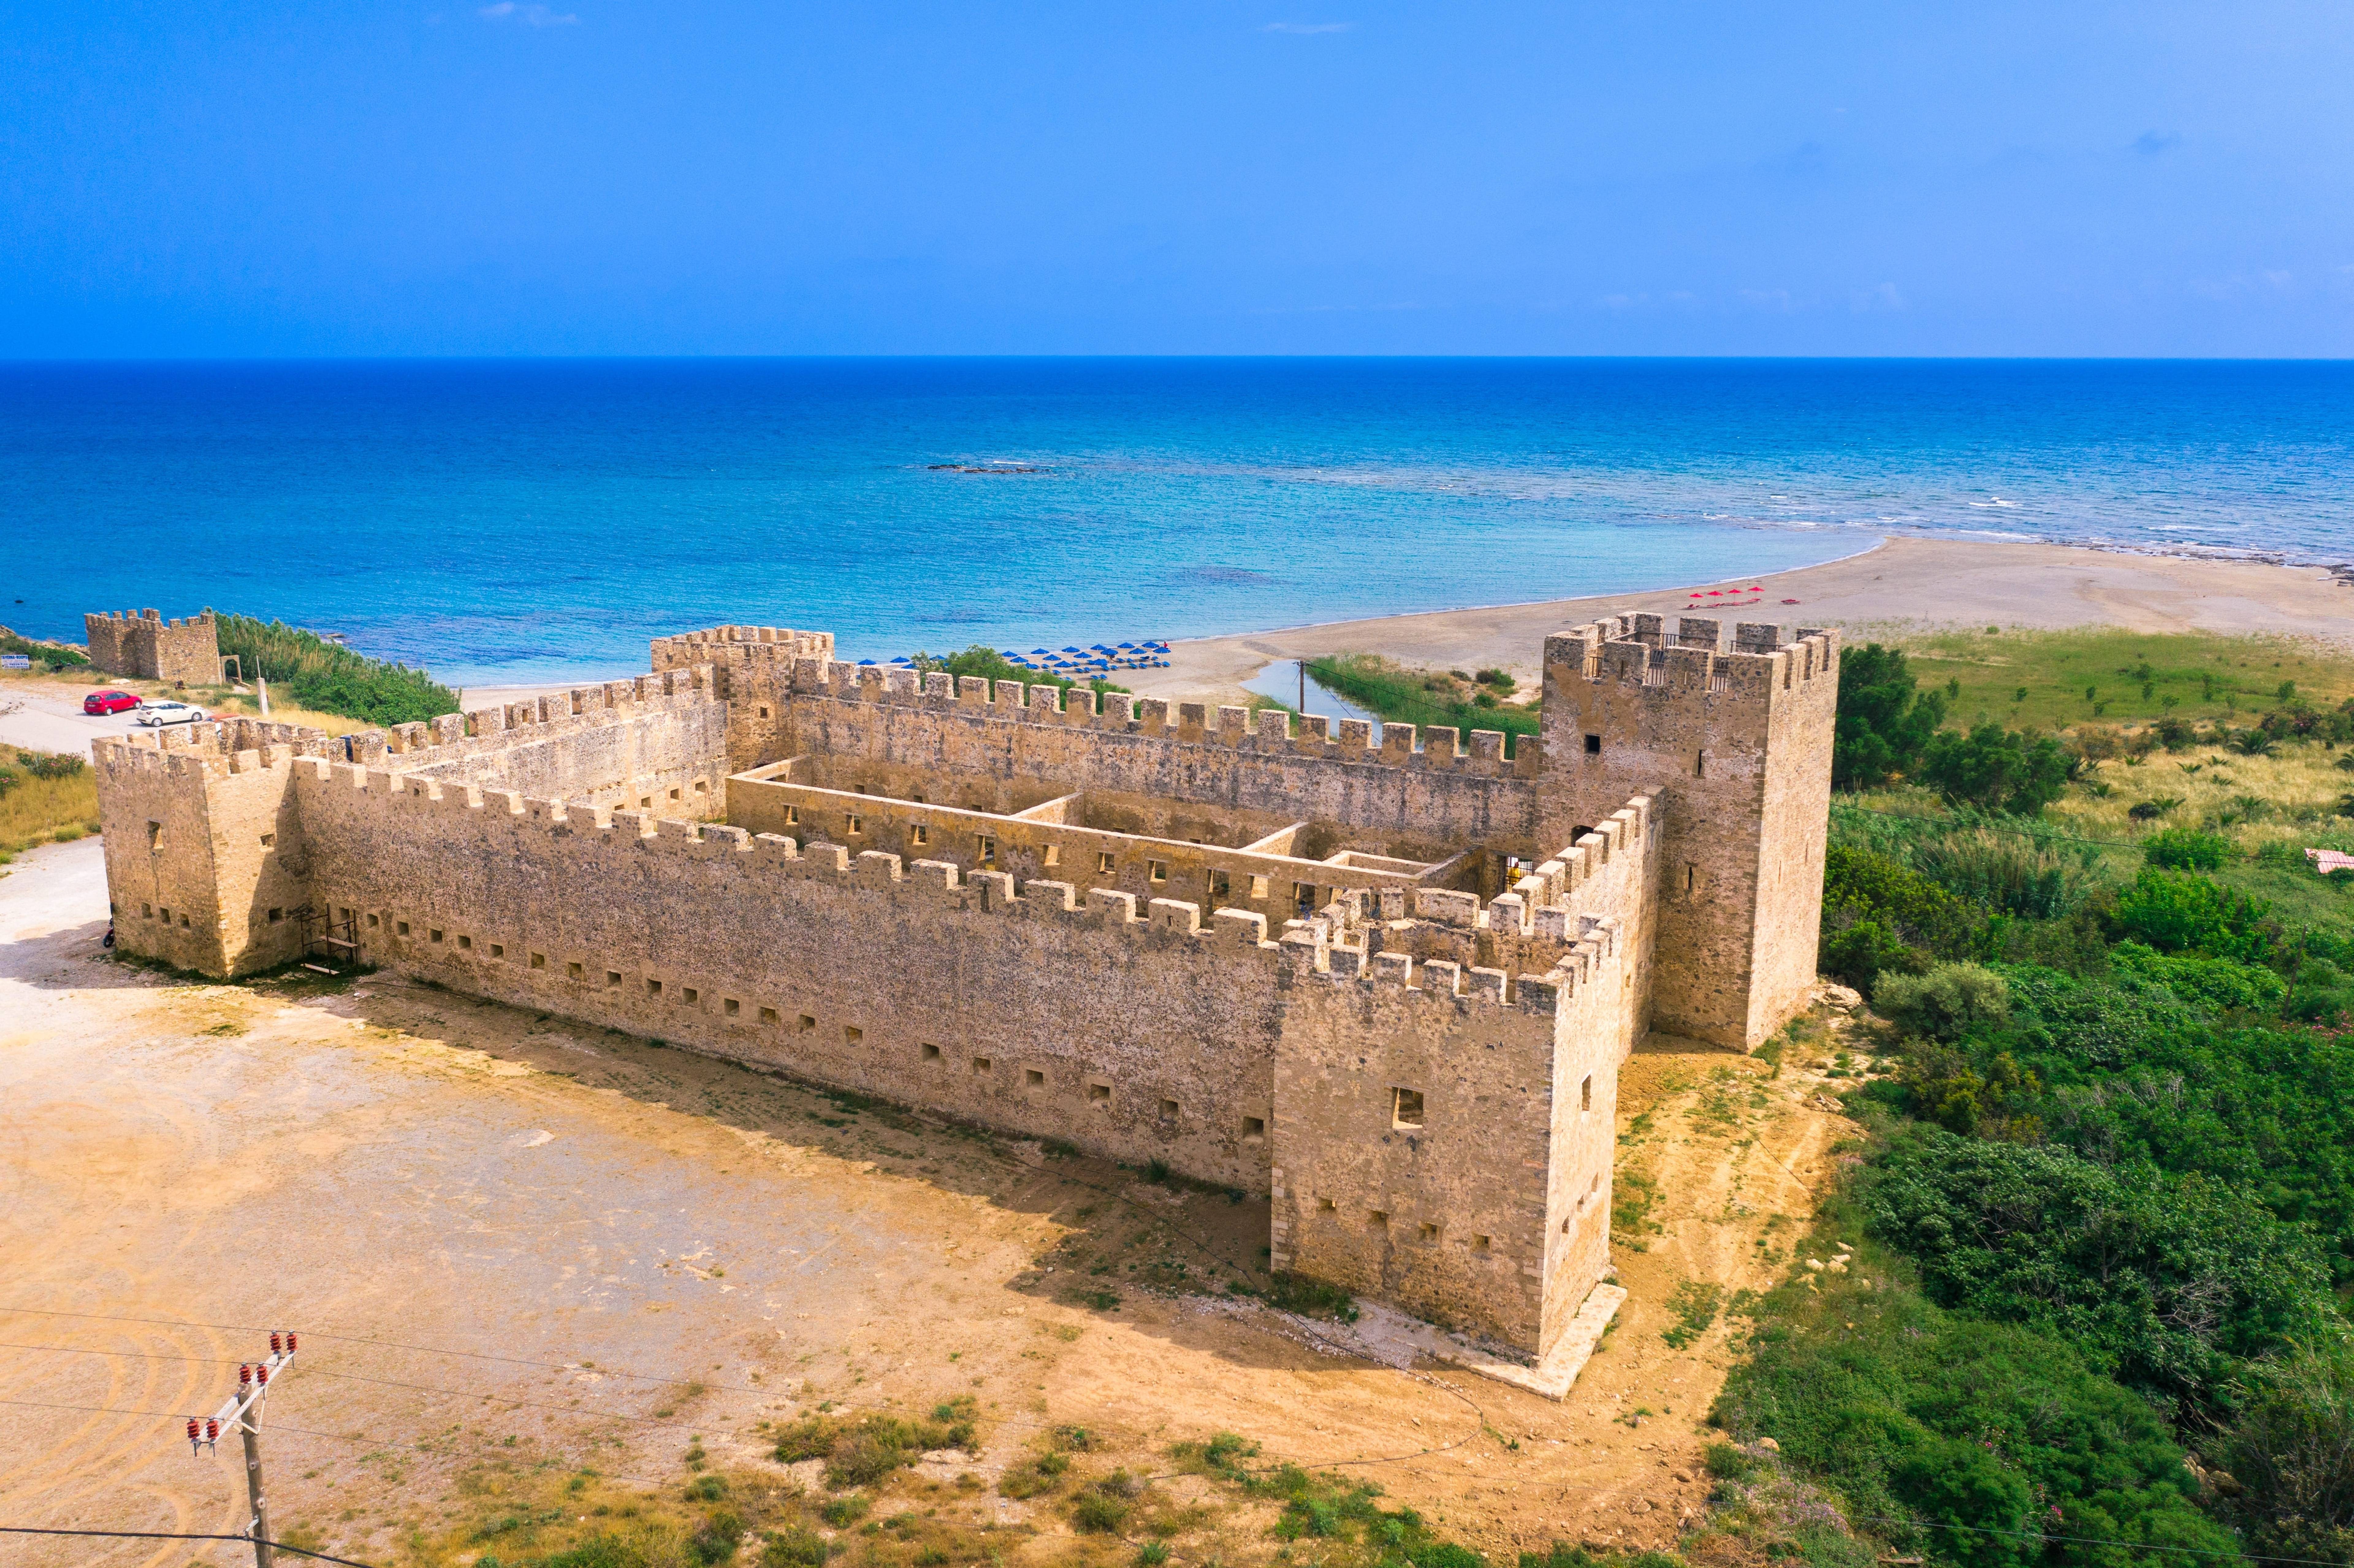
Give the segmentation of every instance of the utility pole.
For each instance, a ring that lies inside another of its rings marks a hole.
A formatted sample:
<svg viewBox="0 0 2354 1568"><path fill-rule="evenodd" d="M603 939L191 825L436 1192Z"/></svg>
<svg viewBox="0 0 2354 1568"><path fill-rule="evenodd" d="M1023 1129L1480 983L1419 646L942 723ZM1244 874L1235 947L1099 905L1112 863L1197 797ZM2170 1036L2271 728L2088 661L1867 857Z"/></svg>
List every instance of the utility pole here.
<svg viewBox="0 0 2354 1568"><path fill-rule="evenodd" d="M240 1433L246 1463L248 1494L251 1514L249 1533L253 1542L256 1568L272 1568L274 1554L270 1542L261 1469L260 1430L264 1401L274 1378L281 1378L297 1351L297 1334L292 1330L270 1333L270 1354L266 1361L239 1365L239 1391L211 1418L189 1418L186 1432L194 1454L217 1451L217 1441L224 1426Z"/></svg>

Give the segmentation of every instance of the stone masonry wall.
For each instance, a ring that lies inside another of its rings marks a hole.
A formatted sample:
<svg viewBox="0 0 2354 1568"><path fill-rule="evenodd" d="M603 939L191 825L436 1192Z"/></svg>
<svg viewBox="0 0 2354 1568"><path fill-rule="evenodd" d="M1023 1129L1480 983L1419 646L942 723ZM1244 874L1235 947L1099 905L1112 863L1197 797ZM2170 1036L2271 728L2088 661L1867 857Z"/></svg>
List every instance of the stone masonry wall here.
<svg viewBox="0 0 2354 1568"><path fill-rule="evenodd" d="M1658 948L1673 960L1660 967L1654 995L1658 1028L1741 1050L1757 1044L1785 1018L1814 974L1830 728L1836 705L1838 634L1808 630L1796 645L1779 646L1776 627L1740 626L1733 652L1719 652L1719 623L1686 618L1671 635L1656 616L1639 615L1548 637L1544 653L1543 811L1551 834L1562 835L1637 788L1654 791L1661 805L1667 859L1658 908Z"/></svg>
<svg viewBox="0 0 2354 1568"><path fill-rule="evenodd" d="M171 683L207 686L219 683L221 668L216 620L210 609L196 617L165 621L155 609L134 611L89 613L85 617L86 643L94 666L110 673Z"/></svg>

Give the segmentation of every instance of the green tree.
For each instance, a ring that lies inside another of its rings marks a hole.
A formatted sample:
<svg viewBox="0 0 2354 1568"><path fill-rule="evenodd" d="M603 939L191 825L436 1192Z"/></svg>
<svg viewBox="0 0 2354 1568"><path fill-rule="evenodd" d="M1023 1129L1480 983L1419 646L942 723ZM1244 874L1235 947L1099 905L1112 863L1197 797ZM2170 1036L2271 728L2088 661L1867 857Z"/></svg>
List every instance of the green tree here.
<svg viewBox="0 0 2354 1568"><path fill-rule="evenodd" d="M2034 816L2063 791L2068 777L2068 755L2055 739L2007 730L1990 722L1978 725L1967 733L1941 732L1930 737L1923 750L1918 776L1956 804Z"/></svg>
<svg viewBox="0 0 2354 1568"><path fill-rule="evenodd" d="M1832 763L1834 789L1851 790L1880 785L1896 774L1910 770L1945 718L1946 698L1936 692L1920 692L1902 650L1871 643L1846 653L1840 666Z"/></svg>

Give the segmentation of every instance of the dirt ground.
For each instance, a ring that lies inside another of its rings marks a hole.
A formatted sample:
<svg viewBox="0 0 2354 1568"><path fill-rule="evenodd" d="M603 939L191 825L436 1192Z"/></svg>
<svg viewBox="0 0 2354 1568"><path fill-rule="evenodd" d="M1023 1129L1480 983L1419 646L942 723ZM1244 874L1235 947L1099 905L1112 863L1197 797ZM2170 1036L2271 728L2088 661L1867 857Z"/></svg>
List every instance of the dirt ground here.
<svg viewBox="0 0 2354 1568"><path fill-rule="evenodd" d="M1565 1404L1450 1370L1386 1368L1349 1353L1342 1326L1281 1316L1224 1287L1264 1283L1265 1201L1145 1184L1134 1172L926 1121L639 1040L377 976L349 982L186 985L105 959L102 864L96 840L34 851L0 881L0 1524L196 1531L242 1528L241 1463L187 1453L182 1421L214 1409L277 1326L302 1331L302 1354L270 1401L266 1457L274 1530L366 1563L397 1563L461 1511L468 1457L505 1447L651 1486L675 1487L695 1440L719 1464L777 1470L756 1427L814 1407L979 1400L986 1483L1053 1425L1084 1424L1131 1470L1165 1469L1169 1445L1233 1430L1275 1458L1361 1474L1497 1562L1558 1540L1667 1546L1706 1494L1701 1420L1723 1379L1739 1292L1772 1282L1846 1131L1815 1069L1659 1044L1629 1063L1621 1089L1622 1169L1648 1178L1656 1199L1618 1240L1627 1308ZM241 1547L0 1536L0 1564L230 1565ZM1015 1528L1030 1561L1068 1531L1058 1517L968 1485L966 1507Z"/></svg>

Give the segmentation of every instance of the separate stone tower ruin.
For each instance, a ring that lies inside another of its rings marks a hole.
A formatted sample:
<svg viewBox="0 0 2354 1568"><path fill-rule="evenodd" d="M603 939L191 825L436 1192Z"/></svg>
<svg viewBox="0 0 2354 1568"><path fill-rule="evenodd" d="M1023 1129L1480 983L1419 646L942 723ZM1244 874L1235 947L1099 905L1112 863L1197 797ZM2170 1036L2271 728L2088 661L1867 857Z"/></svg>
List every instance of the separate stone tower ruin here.
<svg viewBox="0 0 2354 1568"><path fill-rule="evenodd" d="M154 608L133 611L89 613L85 615L86 642L92 663L104 673L174 684L210 686L222 681L216 618L209 608L198 616L166 621Z"/></svg>
<svg viewBox="0 0 2354 1568"><path fill-rule="evenodd" d="M1271 1262L1447 1327L1557 1393L1605 1317L1617 1069L1652 1029L1746 1050L1800 1006L1815 966L1839 646L1835 631L1776 629L1635 616L1575 628L1545 641L1543 734L1510 747L1503 734L1342 721L845 664L825 633L733 626L657 641L647 677L345 738L240 719L95 746L118 940L125 950L217 976L332 956L996 1128L1268 1196Z"/></svg>

